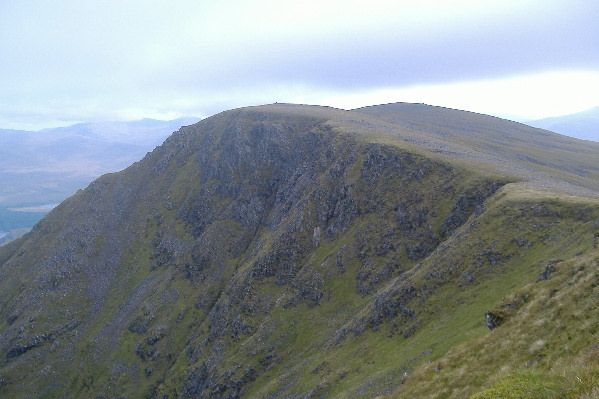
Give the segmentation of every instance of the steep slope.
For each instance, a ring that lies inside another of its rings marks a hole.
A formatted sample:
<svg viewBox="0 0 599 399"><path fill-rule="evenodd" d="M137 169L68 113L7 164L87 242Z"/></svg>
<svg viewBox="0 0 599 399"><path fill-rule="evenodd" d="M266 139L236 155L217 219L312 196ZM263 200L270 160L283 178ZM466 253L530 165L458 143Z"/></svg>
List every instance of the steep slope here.
<svg viewBox="0 0 599 399"><path fill-rule="evenodd" d="M404 126L385 109L385 115L308 106L274 105L228 111L179 130L145 158L122 172L103 176L54 209L32 232L0 249L0 391L4 396L85 397L368 397L393 392L416 366L445 355L450 348L486 333L483 314L509 293L535 281L550 261L590 250L599 212L593 172L598 165L580 160L577 168L588 172L574 176L566 164L548 165L541 172L529 167L498 168L517 156L516 148L505 163L497 163L498 153L490 155L473 132L469 149L476 157L466 157L468 140L439 138L424 122L422 127ZM533 173L537 185L557 187L563 191L532 188L525 179ZM535 149L540 160L555 149ZM498 131L507 126L498 120Z"/></svg>
<svg viewBox="0 0 599 399"><path fill-rule="evenodd" d="M391 397L396 398L462 398L471 396L478 399L491 398L595 398L599 394L598 337L597 326L599 294L599 251L597 245L593 250L579 254L569 260L558 258L547 264L540 278L504 297L488 310L502 318L502 324L491 332L472 339L451 349L447 354L433 362L417 368Z"/></svg>

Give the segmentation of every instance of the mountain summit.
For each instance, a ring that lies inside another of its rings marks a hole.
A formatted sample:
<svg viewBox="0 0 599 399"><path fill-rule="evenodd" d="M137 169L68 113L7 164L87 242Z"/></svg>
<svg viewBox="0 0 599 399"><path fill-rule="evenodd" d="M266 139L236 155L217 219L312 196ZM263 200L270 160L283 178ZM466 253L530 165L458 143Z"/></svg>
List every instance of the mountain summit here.
<svg viewBox="0 0 599 399"><path fill-rule="evenodd" d="M259 398L373 397L379 395L419 397L415 376L427 381L454 375L461 365L447 360L465 345L518 329L509 327L533 301L537 289L562 281L579 258L593 253L593 235L599 228L599 146L493 117L418 104L392 104L347 111L323 107L277 104L227 111L180 129L152 152L120 173L106 174L56 207L28 234L0 249L0 393L6 397ZM464 397L491 386L496 373L481 366L476 378L435 383L449 396ZM553 336L542 336L533 351L522 351L522 362L547 368L558 354L550 349ZM572 351L560 357L576 356L592 346L592 324L580 322L570 332ZM431 377L424 368L432 363L442 366ZM496 359L498 369L514 362ZM565 287L592 280L588 275Z"/></svg>

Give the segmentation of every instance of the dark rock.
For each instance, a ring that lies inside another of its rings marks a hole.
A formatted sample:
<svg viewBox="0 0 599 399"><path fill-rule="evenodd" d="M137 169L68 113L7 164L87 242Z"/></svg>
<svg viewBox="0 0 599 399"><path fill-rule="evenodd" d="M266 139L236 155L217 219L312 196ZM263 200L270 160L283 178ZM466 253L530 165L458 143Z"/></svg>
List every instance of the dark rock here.
<svg viewBox="0 0 599 399"><path fill-rule="evenodd" d="M555 269L555 266L552 264L547 264L544 271L541 274L540 280L548 280L551 274Z"/></svg>
<svg viewBox="0 0 599 399"><path fill-rule="evenodd" d="M492 330L501 325L502 321L503 321L501 316L490 311L489 311L485 313L485 323L487 327L491 330Z"/></svg>
<svg viewBox="0 0 599 399"><path fill-rule="evenodd" d="M445 237L467 221L470 216L474 213L480 214L482 211L482 207L485 200L496 192L500 188L505 184L501 182L492 182L473 190L459 196L455 202L450 213L445 219L442 227L441 236Z"/></svg>
<svg viewBox="0 0 599 399"><path fill-rule="evenodd" d="M7 359L20 356L29 351L35 348L42 346L48 339L46 336L35 336L26 344L22 345L18 345L8 350L6 356Z"/></svg>
<svg viewBox="0 0 599 399"><path fill-rule="evenodd" d="M155 344L163 338L164 338L165 334L164 332L161 332L154 335L147 339L147 341L146 341L148 345L153 345Z"/></svg>
<svg viewBox="0 0 599 399"><path fill-rule="evenodd" d="M463 272L460 278L460 282L463 284L468 284L473 282L474 281L474 277L472 273L470 271L466 271L464 272Z"/></svg>
<svg viewBox="0 0 599 399"><path fill-rule="evenodd" d="M555 265L558 263L563 261L563 259L554 259L546 265L544 270L541 274L540 278L537 281L537 282L549 279L551 275L555 270L556 269Z"/></svg>
<svg viewBox="0 0 599 399"><path fill-rule="evenodd" d="M140 335L144 334L148 331L149 323L151 322L151 318L146 316L142 317L143 316L138 316L128 325L128 330L132 332Z"/></svg>

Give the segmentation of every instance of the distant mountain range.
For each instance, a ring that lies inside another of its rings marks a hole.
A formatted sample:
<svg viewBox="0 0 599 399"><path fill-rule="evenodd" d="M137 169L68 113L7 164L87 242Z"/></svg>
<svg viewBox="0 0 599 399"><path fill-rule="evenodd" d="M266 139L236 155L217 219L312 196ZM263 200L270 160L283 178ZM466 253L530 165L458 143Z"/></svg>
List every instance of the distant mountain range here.
<svg viewBox="0 0 599 399"><path fill-rule="evenodd" d="M546 129L554 132L572 137L586 140L599 141L599 106L588 110L573 114L536 120L525 122L527 124L534 127Z"/></svg>
<svg viewBox="0 0 599 399"><path fill-rule="evenodd" d="M0 202L0 232L7 232L13 229L32 226L46 212L35 212L31 209L23 210L29 213L36 213L36 217L14 212L14 208L20 208L32 205L41 205L60 202L80 189L85 187L94 179L105 173L116 172L141 159L146 153L162 143L170 134L184 125L196 123L200 118L185 117L169 121L146 119L138 121L122 122L81 123L70 126L34 131L0 129Z"/></svg>

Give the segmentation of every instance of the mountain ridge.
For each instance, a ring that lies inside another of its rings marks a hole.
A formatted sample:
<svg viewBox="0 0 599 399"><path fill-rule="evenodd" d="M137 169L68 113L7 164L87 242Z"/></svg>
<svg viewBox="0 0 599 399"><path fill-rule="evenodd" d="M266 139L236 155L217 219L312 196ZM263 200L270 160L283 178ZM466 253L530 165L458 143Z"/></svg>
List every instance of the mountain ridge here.
<svg viewBox="0 0 599 399"><path fill-rule="evenodd" d="M226 111L175 132L163 144L124 171L103 176L55 208L28 235L0 248L0 289L7 295L0 302L0 354L0 392L10 396L17 392L55 397L99 396L154 397L369 397L401 391L405 373L445 355L452 347L486 334L484 316L502 297L534 281L552 259L591 250L599 213L594 162L590 162L594 146L571 168L567 160L538 163L525 158L541 159L555 151L521 139L525 149L518 153L513 143L486 149L488 138L449 140L463 121L444 113L428 117L415 129L367 113L319 107L277 104ZM433 130L440 120L445 124L446 137ZM495 162L500 153L508 153L510 162ZM517 167L508 164L519 155L525 155ZM512 125L503 123L498 131L510 130ZM577 150L580 143L571 140L568 145ZM403 123L414 123L402 114Z"/></svg>

